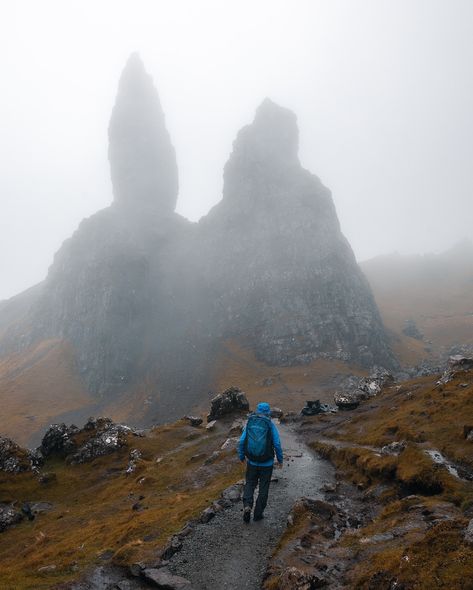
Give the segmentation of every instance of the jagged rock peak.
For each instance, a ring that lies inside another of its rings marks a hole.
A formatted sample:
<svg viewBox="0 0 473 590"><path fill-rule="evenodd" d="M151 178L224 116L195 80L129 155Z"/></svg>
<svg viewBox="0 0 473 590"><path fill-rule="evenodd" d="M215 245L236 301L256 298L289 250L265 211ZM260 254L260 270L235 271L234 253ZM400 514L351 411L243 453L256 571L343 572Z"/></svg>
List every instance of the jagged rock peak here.
<svg viewBox="0 0 473 590"><path fill-rule="evenodd" d="M113 109L108 131L109 139L109 157L115 205L131 212L159 212L165 214L174 211L176 205L178 189L178 178L175 152L165 125L165 119L157 91L138 54L134 52L129 58L121 75L115 104Z"/></svg>
<svg viewBox="0 0 473 590"><path fill-rule="evenodd" d="M298 157L298 131L296 115L290 110L280 106L266 98L257 109L253 122L240 130L233 144L233 149L224 171L224 183L223 198L224 202L237 204L241 207L246 201L254 203L263 199L265 195L273 195L275 185L280 187L287 182L290 182L294 172L298 173L302 170Z"/></svg>
<svg viewBox="0 0 473 590"><path fill-rule="evenodd" d="M298 164L298 131L296 115L289 109L279 106L267 97L257 109L253 123L240 130L234 143L231 159L239 159L241 163L276 164L286 166Z"/></svg>

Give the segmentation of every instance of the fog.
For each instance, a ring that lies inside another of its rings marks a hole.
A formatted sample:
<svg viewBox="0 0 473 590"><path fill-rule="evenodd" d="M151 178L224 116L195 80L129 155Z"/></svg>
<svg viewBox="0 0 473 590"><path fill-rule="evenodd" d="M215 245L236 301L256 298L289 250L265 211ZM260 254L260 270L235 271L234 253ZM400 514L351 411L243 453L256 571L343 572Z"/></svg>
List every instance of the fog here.
<svg viewBox="0 0 473 590"><path fill-rule="evenodd" d="M313 0L163 1L17 0L2 3L0 30L0 67L2 82L0 97L0 198L0 299L9 297L43 279L55 251L85 217L110 204L112 196L107 157L107 128L121 70L130 52L138 50L160 94L168 128L177 153L180 189L177 212L195 221L221 198L222 172L238 129L252 120L255 109L266 96L296 112L299 121L301 162L331 189L343 230L360 260L393 251L404 253L440 252L464 237L473 237L473 177L472 154L473 120L473 3L469 0Z"/></svg>

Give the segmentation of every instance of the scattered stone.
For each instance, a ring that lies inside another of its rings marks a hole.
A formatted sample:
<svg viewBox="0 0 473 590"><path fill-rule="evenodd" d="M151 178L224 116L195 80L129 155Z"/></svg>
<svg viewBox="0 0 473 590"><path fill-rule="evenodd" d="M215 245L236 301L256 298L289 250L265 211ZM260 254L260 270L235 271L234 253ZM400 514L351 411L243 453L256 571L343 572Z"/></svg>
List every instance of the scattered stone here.
<svg viewBox="0 0 473 590"><path fill-rule="evenodd" d="M111 559L113 557L114 553L114 551L109 549L108 550L102 551L98 556L99 559L103 561L107 561Z"/></svg>
<svg viewBox="0 0 473 590"><path fill-rule="evenodd" d="M473 426L471 425L464 425L463 430L463 436L466 440L471 441L473 441Z"/></svg>
<svg viewBox="0 0 473 590"><path fill-rule="evenodd" d="M240 419L236 419L232 424L229 431L229 434L234 435L241 434L243 431L245 424L244 420Z"/></svg>
<svg viewBox="0 0 473 590"><path fill-rule="evenodd" d="M163 590L191 590L191 583L186 579L172 574L168 569L163 567L158 569L154 568L150 568L143 570L141 575L148 581L152 582L159 588Z"/></svg>
<svg viewBox="0 0 473 590"><path fill-rule="evenodd" d="M205 457L206 459L206 454L204 453L199 453L190 457L189 462L196 462L204 459Z"/></svg>
<svg viewBox="0 0 473 590"><path fill-rule="evenodd" d="M280 408L276 407L272 407L270 411L270 414L272 418L275 418L280 420L283 416L284 415L282 410Z"/></svg>
<svg viewBox="0 0 473 590"><path fill-rule="evenodd" d="M230 437L232 438L228 438L223 444L222 443L221 450L227 450L232 448L236 448L237 445L239 441L239 437Z"/></svg>
<svg viewBox="0 0 473 590"><path fill-rule="evenodd" d="M209 431L214 429L217 423L217 421L215 420L211 420L206 426L206 430L210 430Z"/></svg>
<svg viewBox="0 0 473 590"><path fill-rule="evenodd" d="M222 492L222 496L223 498L231 501L232 502L236 502L240 501L242 493L243 487L244 486L237 484L235 484L227 488Z"/></svg>
<svg viewBox="0 0 473 590"><path fill-rule="evenodd" d="M203 420L202 418L188 415L189 416L185 416L184 419L189 421L190 425L194 427L198 427L202 424Z"/></svg>
<svg viewBox="0 0 473 590"><path fill-rule="evenodd" d="M200 518L200 522L204 524L209 522L215 515L215 510L211 507L207 507L201 514Z"/></svg>
<svg viewBox="0 0 473 590"><path fill-rule="evenodd" d="M214 463L220 456L220 452L218 451L214 451L204 462L205 465L208 465Z"/></svg>
<svg viewBox="0 0 473 590"><path fill-rule="evenodd" d="M230 387L222 393L218 395L211 400L211 409L209 414L207 417L207 423L235 412L249 412L249 403L243 391L236 387Z"/></svg>
<svg viewBox="0 0 473 590"><path fill-rule="evenodd" d="M379 533L374 535L370 537L364 537L359 540L360 544L373 544L381 542L385 542L394 539L394 535L391 533L387 532L385 533Z"/></svg>
<svg viewBox="0 0 473 590"><path fill-rule="evenodd" d="M125 473L128 475L134 473L136 469L137 465L137 462L142 458L142 454L140 450L135 448L130 451L129 458L129 462L126 469Z"/></svg>
<svg viewBox="0 0 473 590"><path fill-rule="evenodd" d="M381 454L387 456L389 455L394 456L398 456L403 452L406 447L406 441L396 441L389 444L385 445L381 448Z"/></svg>
<svg viewBox="0 0 473 590"><path fill-rule="evenodd" d="M193 527L191 524L187 524L182 530L177 533L177 536L181 539L185 538L193 532Z"/></svg>
<svg viewBox="0 0 473 590"><path fill-rule="evenodd" d="M336 491L336 484L328 483L323 483L319 490L325 493L335 493Z"/></svg>
<svg viewBox="0 0 473 590"><path fill-rule="evenodd" d="M14 509L11 505L0 504L0 532L2 532L7 528L23 520L23 515L19 512Z"/></svg>
<svg viewBox="0 0 473 590"><path fill-rule="evenodd" d="M44 485L46 485L57 481L57 477L56 473L52 472L44 472L39 474L38 478L40 483Z"/></svg>
<svg viewBox="0 0 473 590"><path fill-rule="evenodd" d="M32 511L29 503L24 503L20 511L31 521L35 519L35 516Z"/></svg>

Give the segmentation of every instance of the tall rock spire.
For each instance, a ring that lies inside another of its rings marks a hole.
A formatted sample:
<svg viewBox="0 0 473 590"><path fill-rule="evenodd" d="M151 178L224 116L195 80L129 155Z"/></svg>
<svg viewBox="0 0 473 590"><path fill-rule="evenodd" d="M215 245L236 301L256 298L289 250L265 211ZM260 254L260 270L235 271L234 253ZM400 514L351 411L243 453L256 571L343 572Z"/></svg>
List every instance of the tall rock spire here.
<svg viewBox="0 0 473 590"><path fill-rule="evenodd" d="M109 140L108 154L110 163L114 198L114 202L128 211L159 212L166 214L174 211L178 190L178 178L175 152L165 125L165 120L158 94L151 78L147 73L138 54L134 52L129 58L122 73L119 83L118 91L108 130Z"/></svg>

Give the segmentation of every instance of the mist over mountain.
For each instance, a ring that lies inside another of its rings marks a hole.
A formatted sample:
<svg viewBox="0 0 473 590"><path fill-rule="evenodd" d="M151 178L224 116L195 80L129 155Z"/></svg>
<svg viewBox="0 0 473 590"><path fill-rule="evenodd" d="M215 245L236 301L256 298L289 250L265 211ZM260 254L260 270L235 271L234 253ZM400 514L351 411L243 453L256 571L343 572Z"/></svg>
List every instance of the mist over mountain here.
<svg viewBox="0 0 473 590"><path fill-rule="evenodd" d="M57 253L46 280L32 292L25 305L26 295L15 298L6 305L11 322L0 341L3 356L26 351L44 341L59 341L72 346L77 372L88 393L100 400L112 400L146 382L149 402L160 420L174 418L208 394L214 379L216 355L223 341L235 341L269 366L305 365L319 358L343 360L368 367L378 364L391 368L396 364L368 284L357 265L352 250L342 234L329 190L312 174L302 168L298 158L298 131L295 114L267 99L258 108L253 122L239 132L225 168L223 198L199 223L191 223L175 213L178 185L176 159L156 90L139 57L133 53L123 70L109 128L109 156L114 197L114 204L85 220Z"/></svg>

